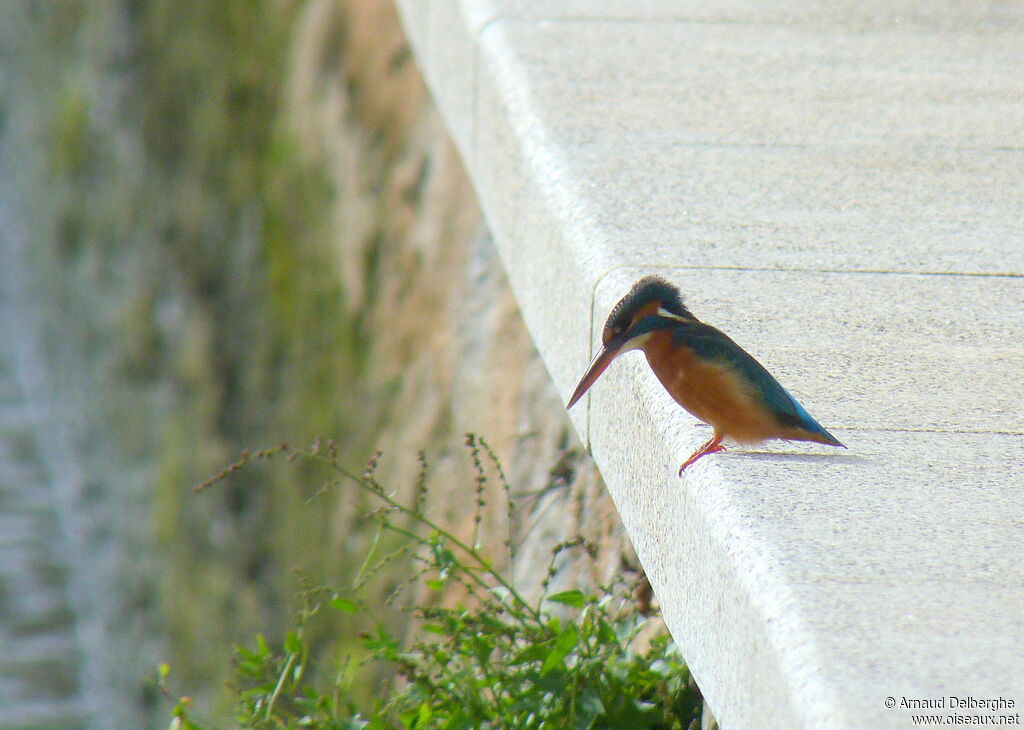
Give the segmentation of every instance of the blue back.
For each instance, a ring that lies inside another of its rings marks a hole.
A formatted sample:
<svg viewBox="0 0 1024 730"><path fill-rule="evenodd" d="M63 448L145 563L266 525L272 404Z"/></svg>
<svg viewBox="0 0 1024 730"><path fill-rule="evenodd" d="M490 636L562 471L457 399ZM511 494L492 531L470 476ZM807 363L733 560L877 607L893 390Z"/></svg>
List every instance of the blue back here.
<svg viewBox="0 0 1024 730"><path fill-rule="evenodd" d="M819 424L775 378L753 357L722 332L711 326L698 321L686 322L660 317L650 317L645 319L659 319L660 323L649 323L650 331L666 328L671 330L674 345L685 345L703 360L721 362L738 372L742 378L753 385L765 407L775 415L781 424L801 428L811 433L820 434L836 444L841 443Z"/></svg>

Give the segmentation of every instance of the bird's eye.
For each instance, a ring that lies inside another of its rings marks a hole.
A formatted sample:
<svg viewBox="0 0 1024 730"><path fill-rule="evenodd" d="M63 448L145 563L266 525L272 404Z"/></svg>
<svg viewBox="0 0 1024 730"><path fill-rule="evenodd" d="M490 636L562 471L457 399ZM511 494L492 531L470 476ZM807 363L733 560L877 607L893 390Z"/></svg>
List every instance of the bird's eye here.
<svg viewBox="0 0 1024 730"><path fill-rule="evenodd" d="M624 326L616 325L605 328L602 339L604 344L606 345L614 338L622 334L625 329Z"/></svg>

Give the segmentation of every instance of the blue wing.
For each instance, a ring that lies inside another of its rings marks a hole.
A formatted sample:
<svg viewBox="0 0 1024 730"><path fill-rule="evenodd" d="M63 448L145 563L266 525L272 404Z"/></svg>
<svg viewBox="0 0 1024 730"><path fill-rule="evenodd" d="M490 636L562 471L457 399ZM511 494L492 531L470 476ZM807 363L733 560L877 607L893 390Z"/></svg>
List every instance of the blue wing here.
<svg viewBox="0 0 1024 730"><path fill-rule="evenodd" d="M739 372L748 382L752 383L766 406L784 425L797 427L822 436L835 445L843 445L816 421L776 379L753 357L722 332L709 325L696 321L676 324L672 328L674 344L681 344L690 348L702 359L714 361L724 361Z"/></svg>

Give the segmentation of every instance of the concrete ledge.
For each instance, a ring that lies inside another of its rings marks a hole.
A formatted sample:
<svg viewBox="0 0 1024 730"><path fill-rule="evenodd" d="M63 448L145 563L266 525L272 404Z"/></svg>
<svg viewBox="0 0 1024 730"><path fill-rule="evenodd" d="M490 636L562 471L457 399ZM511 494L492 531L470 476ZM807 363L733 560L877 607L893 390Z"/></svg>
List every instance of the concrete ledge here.
<svg viewBox="0 0 1024 730"><path fill-rule="evenodd" d="M568 395L593 352L606 312L639 275L660 271L681 286L694 313L728 332L767 365L821 422L851 447L847 454L789 443L707 457L679 480L674 469L709 432L670 400L638 354L618 360L571 416L593 452L664 608L667 621L716 715L726 728L894 728L911 726L911 710L885 707L886 699L999 698L1024 706L1024 222L1024 3L726 3L503 0L398 0L411 42L472 177L531 333L561 393Z"/></svg>

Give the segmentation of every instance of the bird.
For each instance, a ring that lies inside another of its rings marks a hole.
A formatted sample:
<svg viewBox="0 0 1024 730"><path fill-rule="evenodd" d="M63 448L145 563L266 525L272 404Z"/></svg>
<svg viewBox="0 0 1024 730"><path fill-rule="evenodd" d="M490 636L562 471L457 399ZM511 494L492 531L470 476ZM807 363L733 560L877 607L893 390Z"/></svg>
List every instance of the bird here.
<svg viewBox="0 0 1024 730"><path fill-rule="evenodd" d="M699 320L685 305L679 289L663 278L653 275L640 278L610 312L602 331L602 347L588 367L566 405L569 410L586 393L616 357L632 350L643 350L652 370L671 397L693 416L712 426L714 434L679 467L679 476L701 458L724 450L723 440L727 438L741 444L755 444L772 439L812 442L846 448L839 440L818 423L796 399L751 355L720 330Z"/></svg>

